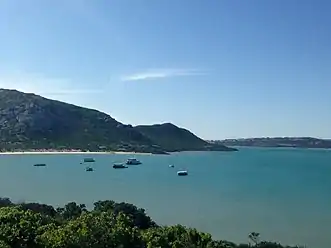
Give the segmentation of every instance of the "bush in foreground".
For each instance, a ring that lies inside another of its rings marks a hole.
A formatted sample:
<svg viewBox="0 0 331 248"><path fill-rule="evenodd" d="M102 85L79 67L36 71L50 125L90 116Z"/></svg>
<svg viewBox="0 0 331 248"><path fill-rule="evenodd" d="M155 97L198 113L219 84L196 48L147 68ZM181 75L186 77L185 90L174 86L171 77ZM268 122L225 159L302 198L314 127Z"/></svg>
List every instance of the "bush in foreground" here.
<svg viewBox="0 0 331 248"><path fill-rule="evenodd" d="M73 202L67 204L62 208L55 209L51 206L43 204L33 203L28 203L14 204L7 198L0 198L0 248L246 248L250 247L259 248L296 248L268 242L261 241L258 233L253 232L248 236L252 244L242 244L238 245L228 241L218 240L213 240L211 234L200 232L195 229L185 227L181 225L169 226L158 226L146 215L145 210L128 203L117 203L113 201L99 201L94 204L94 209L90 211L86 209L84 204L77 204Z"/></svg>

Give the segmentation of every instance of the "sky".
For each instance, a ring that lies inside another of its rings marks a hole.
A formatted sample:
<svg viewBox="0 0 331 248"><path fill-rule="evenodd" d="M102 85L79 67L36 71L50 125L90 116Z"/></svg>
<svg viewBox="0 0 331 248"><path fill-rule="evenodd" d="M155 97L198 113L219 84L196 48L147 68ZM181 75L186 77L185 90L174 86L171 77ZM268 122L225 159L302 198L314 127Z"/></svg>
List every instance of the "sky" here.
<svg viewBox="0 0 331 248"><path fill-rule="evenodd" d="M325 0L248 0L84 0L0 0L0 88L16 89L106 112L121 122L134 125L170 122L188 129L204 139L219 139L244 137L307 136L331 139L331 1Z"/></svg>

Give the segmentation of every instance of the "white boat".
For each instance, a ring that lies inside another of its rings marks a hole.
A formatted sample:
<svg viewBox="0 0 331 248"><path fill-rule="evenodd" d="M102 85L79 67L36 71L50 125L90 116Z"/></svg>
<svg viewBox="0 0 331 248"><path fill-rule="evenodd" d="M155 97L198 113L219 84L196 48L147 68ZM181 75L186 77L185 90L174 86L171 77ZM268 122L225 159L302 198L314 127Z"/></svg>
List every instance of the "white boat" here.
<svg viewBox="0 0 331 248"><path fill-rule="evenodd" d="M177 175L180 176L187 176L188 174L189 173L185 170L181 170L183 171L177 171Z"/></svg>
<svg viewBox="0 0 331 248"><path fill-rule="evenodd" d="M169 165L170 168L174 168L174 165Z"/></svg>
<svg viewBox="0 0 331 248"><path fill-rule="evenodd" d="M126 162L127 165L137 165L141 164L141 162L135 158L129 158Z"/></svg>

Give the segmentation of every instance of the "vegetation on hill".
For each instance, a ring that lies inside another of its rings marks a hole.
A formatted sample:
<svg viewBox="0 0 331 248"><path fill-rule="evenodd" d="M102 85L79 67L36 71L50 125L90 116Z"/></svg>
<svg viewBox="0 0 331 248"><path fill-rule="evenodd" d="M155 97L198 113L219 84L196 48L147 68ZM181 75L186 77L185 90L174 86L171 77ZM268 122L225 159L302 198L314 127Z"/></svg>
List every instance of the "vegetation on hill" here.
<svg viewBox="0 0 331 248"><path fill-rule="evenodd" d="M218 145L211 144L203 140L196 136L191 132L185 129L176 126L170 123L163 123L165 124L148 125L144 125L136 126L135 129L142 133L154 142L169 152L184 151L234 151L237 149L230 148L220 144Z"/></svg>
<svg viewBox="0 0 331 248"><path fill-rule="evenodd" d="M279 137L271 138L268 137L264 138L258 138L236 139L229 139L218 141L210 141L210 143L217 144L222 144L232 146L244 146L267 147L282 147L305 148L331 148L331 140L314 138L308 137Z"/></svg>
<svg viewBox="0 0 331 248"><path fill-rule="evenodd" d="M149 139L131 127L120 123L108 115L98 111L84 108L61 102L47 99L33 94L27 94L12 90L0 90L0 148L5 149L59 149L64 148L89 150L96 151L103 147L108 150L117 150L124 147L130 150L144 151L144 148L150 150L153 144Z"/></svg>
<svg viewBox="0 0 331 248"><path fill-rule="evenodd" d="M56 209L49 205L34 203L28 203L14 204L7 198L0 198L0 248L295 248L261 240L258 233L253 232L248 235L249 244L236 244L228 241L220 240L213 240L211 234L200 232L195 229L185 227L180 225L170 226L158 226L146 215L145 211L131 204L125 203L117 203L113 201L99 201L94 204L94 210L87 210L84 204L68 203L64 207Z"/></svg>
<svg viewBox="0 0 331 248"><path fill-rule="evenodd" d="M95 151L105 150L137 152L158 153L164 154L165 151L180 150L190 150L191 146L185 147L191 143L193 134L189 135L181 135L189 131L182 129L176 133L165 143L163 141L165 134L160 133L160 143L158 139L152 140L137 129L129 125L125 125L117 121L107 114L98 111L44 98L37 95L24 93L14 90L0 89L0 150L4 151L42 149L55 149L60 150L71 149ZM205 149L203 141L194 136L201 144L201 149ZM183 139L182 144L178 146L178 139ZM198 150L197 142L193 147ZM163 142L167 147L162 147Z"/></svg>

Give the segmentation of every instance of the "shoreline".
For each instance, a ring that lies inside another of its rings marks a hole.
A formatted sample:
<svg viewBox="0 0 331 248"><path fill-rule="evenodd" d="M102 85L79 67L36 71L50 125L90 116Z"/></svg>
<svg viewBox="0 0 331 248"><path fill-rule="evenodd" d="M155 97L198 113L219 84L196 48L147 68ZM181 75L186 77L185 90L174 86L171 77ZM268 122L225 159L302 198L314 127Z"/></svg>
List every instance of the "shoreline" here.
<svg viewBox="0 0 331 248"><path fill-rule="evenodd" d="M112 151L98 152L94 152L72 151L24 151L20 152L0 152L0 155L73 155L78 154L76 155L91 154L97 155L100 154L106 154L111 155L109 154L117 155L121 155L119 154L126 155L152 155L152 153L148 153L130 152Z"/></svg>

